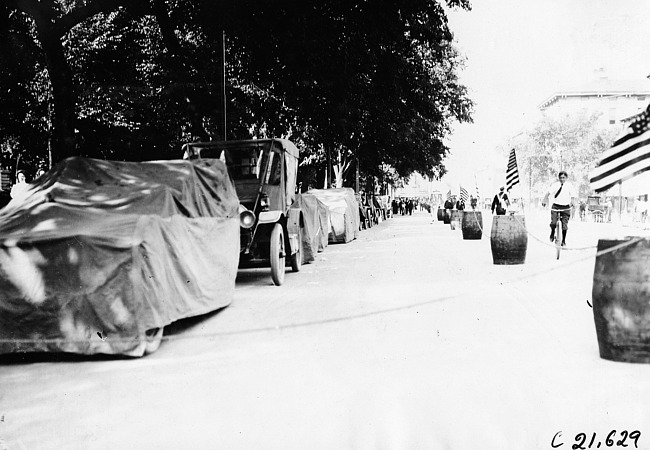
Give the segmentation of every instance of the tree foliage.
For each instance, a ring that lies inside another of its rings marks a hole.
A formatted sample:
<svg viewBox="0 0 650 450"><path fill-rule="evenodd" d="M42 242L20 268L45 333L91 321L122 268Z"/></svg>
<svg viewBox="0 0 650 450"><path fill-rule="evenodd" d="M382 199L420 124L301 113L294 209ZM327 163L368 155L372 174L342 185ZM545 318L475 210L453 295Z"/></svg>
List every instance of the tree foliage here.
<svg viewBox="0 0 650 450"><path fill-rule="evenodd" d="M588 176L590 171L594 168L601 153L610 147L618 130L598 126L599 114L583 112L558 118L545 116L519 137L516 141L511 143L517 150L519 169L527 180L535 195L539 196L557 177L559 170L566 170L579 191L581 198L591 194Z"/></svg>
<svg viewBox="0 0 650 450"><path fill-rule="evenodd" d="M220 139L224 132L221 103L222 45L225 32L226 61L227 139L280 136L296 140L309 150L303 156L305 173L318 173L330 157L342 167L352 167L355 160L366 177L407 176L416 171L434 178L444 174L443 160L448 150L443 143L453 121L470 121L472 104L456 75L463 62L453 45L443 6L436 0L307 0L243 1L205 0L7 0L0 9L3 67L0 72L0 84L12 109L0 115L0 142L15 153L19 148L43 158L50 143L54 161L73 155L130 160L178 158L180 144L191 140ZM447 0L447 6L470 9L467 0Z"/></svg>

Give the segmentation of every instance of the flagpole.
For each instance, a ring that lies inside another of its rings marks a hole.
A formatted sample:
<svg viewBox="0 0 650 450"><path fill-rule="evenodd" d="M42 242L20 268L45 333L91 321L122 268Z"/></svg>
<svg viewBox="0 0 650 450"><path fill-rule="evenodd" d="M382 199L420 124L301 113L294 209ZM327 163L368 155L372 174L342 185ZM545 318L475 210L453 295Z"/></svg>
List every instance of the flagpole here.
<svg viewBox="0 0 650 450"><path fill-rule="evenodd" d="M619 192L619 216L619 223L623 222L622 221L622 180L618 182Z"/></svg>

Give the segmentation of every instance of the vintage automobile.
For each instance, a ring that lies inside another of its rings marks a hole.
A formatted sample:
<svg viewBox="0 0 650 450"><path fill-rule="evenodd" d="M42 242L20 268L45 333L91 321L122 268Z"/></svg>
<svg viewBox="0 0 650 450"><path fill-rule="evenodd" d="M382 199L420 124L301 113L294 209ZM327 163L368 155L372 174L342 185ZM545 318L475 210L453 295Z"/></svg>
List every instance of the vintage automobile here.
<svg viewBox="0 0 650 450"><path fill-rule="evenodd" d="M253 267L265 264L270 264L273 283L278 286L284 282L285 266L288 262L294 272L299 272L302 263L301 240L301 222L300 209L290 208L296 197L295 193L299 151L291 141L283 139L260 139L256 140L245 140L189 143L183 146L183 159L218 158L225 162L235 185L240 202L240 267Z"/></svg>
<svg viewBox="0 0 650 450"><path fill-rule="evenodd" d="M603 218L605 213L605 205L601 203L601 199L600 196L588 196L587 201L587 210L592 217L595 222L603 222Z"/></svg>
<svg viewBox="0 0 650 450"><path fill-rule="evenodd" d="M220 160L124 162L72 157L60 162L46 174L31 183L23 195L14 199L0 211L0 354L32 352L62 352L82 354L112 354L139 357L157 350L163 338L163 328L173 322L224 308L232 302L238 268L239 200L225 164Z"/></svg>

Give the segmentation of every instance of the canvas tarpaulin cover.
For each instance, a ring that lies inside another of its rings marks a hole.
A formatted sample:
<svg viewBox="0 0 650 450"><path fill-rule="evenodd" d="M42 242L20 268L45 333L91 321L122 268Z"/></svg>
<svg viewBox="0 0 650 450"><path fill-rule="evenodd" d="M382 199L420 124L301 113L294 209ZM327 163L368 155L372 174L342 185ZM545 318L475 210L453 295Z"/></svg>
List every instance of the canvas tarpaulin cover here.
<svg viewBox="0 0 650 450"><path fill-rule="evenodd" d="M224 163L218 160L182 161L159 161L139 163L104 161L75 157L65 160L32 184L22 199L15 199L0 212L0 353L32 351L60 351L86 354L101 353L140 356L145 352L145 331L165 326L178 319L203 314L228 305L232 300L239 256L239 237L238 198Z"/></svg>
<svg viewBox="0 0 650 450"><path fill-rule="evenodd" d="M291 207L301 211L303 219L303 225L301 228L302 252L302 263L308 263L314 261L316 253L324 250L327 246L328 242L329 220L329 208L315 196L312 194L304 193L298 195Z"/></svg>
<svg viewBox="0 0 650 450"><path fill-rule="evenodd" d="M308 191L309 194L313 194L329 208L330 214L330 223L328 239L328 243L346 243L358 237L359 229L359 205L355 197L354 189L348 188L338 188L336 189L313 189Z"/></svg>

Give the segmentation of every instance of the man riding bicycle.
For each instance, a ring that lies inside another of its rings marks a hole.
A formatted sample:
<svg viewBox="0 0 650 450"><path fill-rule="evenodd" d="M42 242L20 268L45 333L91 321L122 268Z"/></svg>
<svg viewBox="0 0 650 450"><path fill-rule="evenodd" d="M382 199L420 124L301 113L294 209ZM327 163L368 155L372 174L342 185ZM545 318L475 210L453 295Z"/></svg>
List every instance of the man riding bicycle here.
<svg viewBox="0 0 650 450"><path fill-rule="evenodd" d="M549 197L552 196L551 207L551 221L550 225L551 229L550 240L552 243L555 239L555 231L558 218L561 220L562 232L562 239L561 246L566 246L566 237L568 228L568 224L571 213L572 203L572 198L576 196L572 185L567 182L568 176L567 171L560 171L558 175L558 181L554 183L546 193L542 202L542 206L546 206L549 201Z"/></svg>

